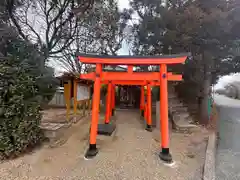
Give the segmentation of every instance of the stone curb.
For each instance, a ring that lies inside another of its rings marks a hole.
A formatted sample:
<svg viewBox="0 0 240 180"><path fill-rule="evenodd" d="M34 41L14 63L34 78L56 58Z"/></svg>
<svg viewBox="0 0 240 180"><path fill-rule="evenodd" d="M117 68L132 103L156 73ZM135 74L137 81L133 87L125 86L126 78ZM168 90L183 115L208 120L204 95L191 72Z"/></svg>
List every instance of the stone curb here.
<svg viewBox="0 0 240 180"><path fill-rule="evenodd" d="M216 135L213 131L209 136L208 138L208 142L206 151L205 162L203 172L203 180L215 180L215 161L216 145Z"/></svg>

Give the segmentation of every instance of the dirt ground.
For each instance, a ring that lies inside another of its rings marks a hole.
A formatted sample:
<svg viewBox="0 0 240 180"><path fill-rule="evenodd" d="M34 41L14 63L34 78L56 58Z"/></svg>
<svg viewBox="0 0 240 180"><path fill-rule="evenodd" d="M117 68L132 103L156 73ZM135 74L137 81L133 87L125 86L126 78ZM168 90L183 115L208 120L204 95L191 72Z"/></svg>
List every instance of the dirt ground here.
<svg viewBox="0 0 240 180"><path fill-rule="evenodd" d="M43 111L42 112L42 121L40 122L44 123L48 122L49 123L65 123L67 122L66 113L66 108L50 108ZM78 108L77 113L77 117L80 119L84 117L83 112L83 110L79 110ZM74 113L72 108L69 113L69 120L70 120L74 117ZM87 110L86 109L85 114L89 114L89 111Z"/></svg>
<svg viewBox="0 0 240 180"><path fill-rule="evenodd" d="M60 123L62 122L66 122L66 108L50 108L48 109L47 109L43 111L42 112L42 121L40 121L44 123L47 122L52 122L56 123L56 122ZM73 114L73 110L71 108L70 114L70 118Z"/></svg>
<svg viewBox="0 0 240 180"><path fill-rule="evenodd" d="M99 149L99 153L93 160L84 160L83 156L86 150L88 142L89 123L90 117L82 120L72 126L67 132L72 134L66 143L60 146L53 148L46 146L36 150L32 153L11 161L4 162L0 164L0 179L9 180L13 179L30 180L120 180L198 180L202 179L202 172L204 161L208 132L207 130L200 128L192 133L182 133L172 132L170 137L171 145L170 149L176 164L172 167L165 166L158 156L160 150L160 146L157 130L151 133L144 130L142 121L139 117L139 112L118 111L116 117L117 130L115 139L108 141L98 141Z"/></svg>

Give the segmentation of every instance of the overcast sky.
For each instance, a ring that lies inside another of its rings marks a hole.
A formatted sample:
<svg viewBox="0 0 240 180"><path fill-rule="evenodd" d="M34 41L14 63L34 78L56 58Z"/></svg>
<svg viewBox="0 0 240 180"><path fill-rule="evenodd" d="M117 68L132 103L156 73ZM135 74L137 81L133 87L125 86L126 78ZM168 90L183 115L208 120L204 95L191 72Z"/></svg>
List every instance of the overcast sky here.
<svg viewBox="0 0 240 180"><path fill-rule="evenodd" d="M129 0L118 0L118 4L120 9L129 8Z"/></svg>

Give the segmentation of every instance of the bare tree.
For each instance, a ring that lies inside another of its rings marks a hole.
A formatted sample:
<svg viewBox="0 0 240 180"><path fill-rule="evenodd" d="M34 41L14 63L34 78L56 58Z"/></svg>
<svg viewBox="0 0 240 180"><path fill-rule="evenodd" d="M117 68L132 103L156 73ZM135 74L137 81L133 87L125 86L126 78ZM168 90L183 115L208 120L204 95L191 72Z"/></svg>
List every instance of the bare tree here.
<svg viewBox="0 0 240 180"><path fill-rule="evenodd" d="M30 40L38 44L39 48L45 57L45 61L50 57L57 57L60 53L71 45L75 39L79 22L79 17L87 13L93 6L94 0L29 0L21 0L21 6L15 9L14 5L16 0L9 0L7 4L7 9L11 20L14 25L17 29L22 38L26 40Z"/></svg>
<svg viewBox="0 0 240 180"><path fill-rule="evenodd" d="M116 55L118 50L120 49L123 41L127 35L124 31L128 20L131 16L131 13L125 10L124 12L119 12L116 0L99 0L95 2L91 0L20 0L20 5L16 8L14 5L17 0L9 0L7 4L7 9L12 23L16 28L23 39L30 40L35 43L43 54L45 58L44 62L42 62L42 67L49 58L54 58L54 61L61 64L68 72L79 72L86 71L88 66L80 64L76 57L76 53L95 53Z"/></svg>
<svg viewBox="0 0 240 180"><path fill-rule="evenodd" d="M76 73L83 73L87 71L91 67L88 65L80 64L79 60L76 58L76 54L79 53L103 54L108 55L116 55L118 50L120 49L124 40L126 40L129 34L126 30L128 21L131 17L131 11L124 10L123 13L119 11L116 0L105 1L96 3L95 4L88 14L89 18L85 18L79 26L78 24L76 36L72 44L67 48L63 51L63 55L60 59L60 64L69 72Z"/></svg>

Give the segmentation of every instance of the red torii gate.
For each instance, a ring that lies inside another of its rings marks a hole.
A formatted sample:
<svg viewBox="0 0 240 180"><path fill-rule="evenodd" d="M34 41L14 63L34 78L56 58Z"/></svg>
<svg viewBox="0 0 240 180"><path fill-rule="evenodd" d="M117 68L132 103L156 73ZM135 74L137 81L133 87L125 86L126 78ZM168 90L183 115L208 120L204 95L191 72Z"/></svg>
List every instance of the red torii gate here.
<svg viewBox="0 0 240 180"><path fill-rule="evenodd" d="M89 147L85 155L85 158L91 158L95 156L98 152L96 145L96 137L98 133L103 129L107 129L111 133L115 128L109 124L110 120L110 117L113 113L114 108L115 104L115 95L114 93L115 85L141 85L141 96L140 109L144 110L144 114L147 121L147 125L146 130L151 131L151 86L160 86L160 94L161 136L161 146L162 150L159 155L162 160L169 163L172 162L172 157L169 150L168 109L168 94L167 81L182 81L182 75L174 75L170 72L167 72L167 65L172 64L184 64L189 54L179 54L177 55L148 56L109 56L87 55L79 55L79 60L83 63L96 65L96 72L85 74L80 75L80 79L88 79L94 81L94 88L92 110L92 116L91 123ZM108 84L107 106L106 110L105 125L98 125L99 113L100 96L100 92L101 84ZM160 65L160 72L133 72L133 65ZM103 65L128 65L128 72L103 72ZM144 104L144 86L147 85L147 102L148 103Z"/></svg>

